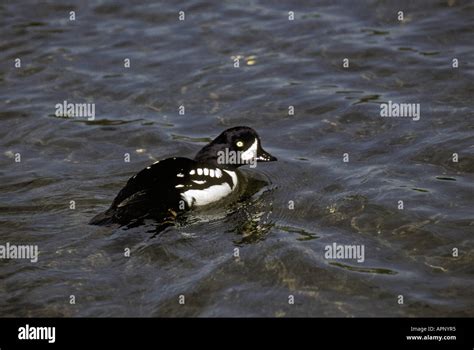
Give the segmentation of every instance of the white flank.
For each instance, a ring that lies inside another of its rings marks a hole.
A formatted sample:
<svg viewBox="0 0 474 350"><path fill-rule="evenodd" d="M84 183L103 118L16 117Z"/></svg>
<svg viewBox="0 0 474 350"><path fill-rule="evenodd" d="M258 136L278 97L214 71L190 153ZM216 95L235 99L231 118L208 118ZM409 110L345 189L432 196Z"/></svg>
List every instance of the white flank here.
<svg viewBox="0 0 474 350"><path fill-rule="evenodd" d="M214 185L202 190L189 190L182 193L181 196L186 202L189 206L195 205L196 206L201 206L209 204L219 200L223 198L233 191L227 183L224 183L219 185Z"/></svg>
<svg viewBox="0 0 474 350"><path fill-rule="evenodd" d="M223 169L226 173L230 175L233 181L233 185L232 190L234 190L235 189L238 182L237 174L235 172Z"/></svg>
<svg viewBox="0 0 474 350"><path fill-rule="evenodd" d="M213 185L207 188L200 190L196 189L184 191L181 196L186 202L189 206L201 206L209 204L217 201L223 198L231 193L237 187L238 179L237 175L235 172L228 170L223 170L232 178L233 184L232 188L229 183L224 183L217 185ZM217 178L222 177L222 171L219 169L215 169L215 174ZM206 182L205 180L191 180L197 184L202 184ZM199 175L199 168L198 173Z"/></svg>

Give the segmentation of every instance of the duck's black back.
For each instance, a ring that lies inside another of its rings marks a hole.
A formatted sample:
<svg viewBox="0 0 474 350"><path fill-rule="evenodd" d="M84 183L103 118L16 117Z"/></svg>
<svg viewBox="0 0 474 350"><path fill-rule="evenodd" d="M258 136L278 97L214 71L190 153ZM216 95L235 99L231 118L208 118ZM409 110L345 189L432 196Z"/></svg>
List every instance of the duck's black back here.
<svg viewBox="0 0 474 350"><path fill-rule="evenodd" d="M187 180L190 170L197 163L193 160L186 158L176 157L178 158L170 158L156 163L144 169L134 176L130 178L125 186L118 194L107 211L98 215L91 220L90 224L106 224L114 222L122 224L126 224L133 220L138 220L146 218L160 218L167 214L170 209L174 211L179 210L181 198L179 192L175 186ZM182 174L179 178L176 174Z"/></svg>

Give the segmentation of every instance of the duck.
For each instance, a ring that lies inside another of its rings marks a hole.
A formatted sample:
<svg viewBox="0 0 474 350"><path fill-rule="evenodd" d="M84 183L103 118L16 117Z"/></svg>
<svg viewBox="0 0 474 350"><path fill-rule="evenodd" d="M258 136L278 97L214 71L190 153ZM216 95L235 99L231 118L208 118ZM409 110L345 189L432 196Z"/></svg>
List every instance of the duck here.
<svg viewBox="0 0 474 350"><path fill-rule="evenodd" d="M199 151L193 159L182 157L173 157L158 161L146 167L130 178L114 199L106 211L95 216L90 220L89 225L105 225L114 224L127 225L134 222L142 222L146 219L162 220L166 218L175 218L181 213L218 203L236 192L239 186L239 166L248 165L254 169L258 162L268 162L277 161L277 158L263 149L260 137L254 129L246 126L237 126L225 130Z"/></svg>

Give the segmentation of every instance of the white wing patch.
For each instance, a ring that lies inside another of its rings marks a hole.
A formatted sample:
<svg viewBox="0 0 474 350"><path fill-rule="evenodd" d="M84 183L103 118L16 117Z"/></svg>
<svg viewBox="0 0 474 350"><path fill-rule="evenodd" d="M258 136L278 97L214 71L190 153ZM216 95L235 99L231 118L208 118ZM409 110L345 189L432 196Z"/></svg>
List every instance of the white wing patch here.
<svg viewBox="0 0 474 350"><path fill-rule="evenodd" d="M191 180L195 183L198 184L202 184L206 183L206 180Z"/></svg>
<svg viewBox="0 0 474 350"><path fill-rule="evenodd" d="M222 173L221 169L215 168L217 169L200 168L196 168L198 169L193 169L189 171L189 175L196 175L196 174L200 176L207 176L219 178L222 177ZM183 177L185 175L181 174L176 175L179 177Z"/></svg>

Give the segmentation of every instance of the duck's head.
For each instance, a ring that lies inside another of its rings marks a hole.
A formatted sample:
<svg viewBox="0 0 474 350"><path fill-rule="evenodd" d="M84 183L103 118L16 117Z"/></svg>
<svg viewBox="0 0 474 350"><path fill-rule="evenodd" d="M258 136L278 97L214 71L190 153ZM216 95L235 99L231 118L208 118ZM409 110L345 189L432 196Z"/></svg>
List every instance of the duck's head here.
<svg viewBox="0 0 474 350"><path fill-rule="evenodd" d="M276 161L277 159L262 148L260 139L256 131L249 127L241 126L228 129L224 131L210 143L202 148L197 154L195 158L196 161L208 163L225 168L236 168L243 165L248 164L252 167L255 167L257 162L265 162Z"/></svg>

